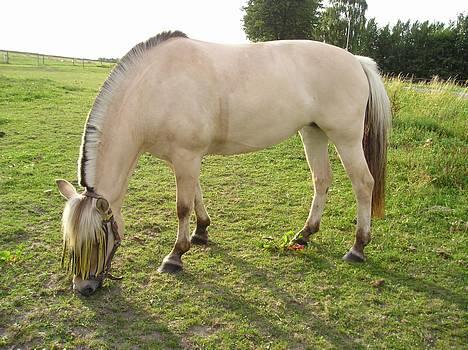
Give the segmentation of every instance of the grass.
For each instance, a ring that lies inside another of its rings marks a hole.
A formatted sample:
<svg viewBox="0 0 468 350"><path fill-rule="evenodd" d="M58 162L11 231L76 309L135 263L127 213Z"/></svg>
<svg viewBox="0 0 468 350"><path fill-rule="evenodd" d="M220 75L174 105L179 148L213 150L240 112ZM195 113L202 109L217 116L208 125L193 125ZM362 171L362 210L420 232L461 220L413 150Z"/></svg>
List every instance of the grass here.
<svg viewBox="0 0 468 350"><path fill-rule="evenodd" d="M206 201L213 223L210 228L211 242L207 248L194 247L185 257L185 272L176 276L161 275L155 270L173 245L177 225L175 211L175 184L170 170L161 162L146 155L142 157L131 182L123 211L127 226L126 237L115 258L114 271L126 277L121 281L108 281L103 288L88 299L73 294L70 280L60 268L61 239L60 216L64 204L55 187L54 178L64 178L76 182L76 162L84 121L98 89L109 69L97 67L0 65L0 297L0 348L38 348L265 349L417 349L421 348L456 349L467 348L467 207L467 129L468 101L452 91L464 91L458 86L421 91L397 79L386 81L395 112L389 155L386 219L373 222L373 241L367 249L368 261L360 265L345 264L340 258L352 244L355 220L355 206L350 184L331 146L334 179L320 232L306 251L291 252L269 248L280 244L284 235L301 228L307 215L312 194L309 172L299 138L294 137L273 148L252 154L228 157L211 156L204 160L202 182Z"/></svg>

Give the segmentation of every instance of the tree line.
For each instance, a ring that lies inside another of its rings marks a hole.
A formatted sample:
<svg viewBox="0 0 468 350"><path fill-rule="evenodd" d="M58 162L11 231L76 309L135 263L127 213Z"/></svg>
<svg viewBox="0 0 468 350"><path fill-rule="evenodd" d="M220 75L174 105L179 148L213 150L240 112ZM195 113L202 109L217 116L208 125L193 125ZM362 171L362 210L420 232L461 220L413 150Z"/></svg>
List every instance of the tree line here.
<svg viewBox="0 0 468 350"><path fill-rule="evenodd" d="M468 80L468 15L462 13L454 20L447 24L438 22L400 21L393 25L379 26L374 18L366 18L367 4L366 0L329 0L325 5L323 0L248 0L244 9L243 27L248 39L254 42L273 40L298 39L307 39L321 41L347 49L354 54L368 56L374 58L383 72L392 75L402 74L419 78L430 79L436 76L445 79L452 78L464 81Z"/></svg>

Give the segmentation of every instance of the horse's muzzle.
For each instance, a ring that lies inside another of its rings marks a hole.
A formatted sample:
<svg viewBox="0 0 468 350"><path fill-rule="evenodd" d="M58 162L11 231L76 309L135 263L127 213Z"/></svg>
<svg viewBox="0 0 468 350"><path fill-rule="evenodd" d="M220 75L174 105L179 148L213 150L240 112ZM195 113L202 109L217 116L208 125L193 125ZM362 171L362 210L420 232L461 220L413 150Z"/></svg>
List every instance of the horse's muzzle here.
<svg viewBox="0 0 468 350"><path fill-rule="evenodd" d="M94 280L84 280L76 281L75 279L74 284L74 289L84 296L87 297L93 294L101 285L100 281Z"/></svg>

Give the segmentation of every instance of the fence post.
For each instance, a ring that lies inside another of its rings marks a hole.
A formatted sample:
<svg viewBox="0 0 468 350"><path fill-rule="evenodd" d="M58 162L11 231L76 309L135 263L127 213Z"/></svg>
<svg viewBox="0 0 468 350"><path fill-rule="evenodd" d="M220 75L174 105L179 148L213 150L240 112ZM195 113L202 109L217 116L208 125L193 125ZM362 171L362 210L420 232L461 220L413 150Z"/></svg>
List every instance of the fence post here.
<svg viewBox="0 0 468 350"><path fill-rule="evenodd" d="M40 65L39 54L37 54L37 65L39 66Z"/></svg>
<svg viewBox="0 0 468 350"><path fill-rule="evenodd" d="M84 69L84 58L82 58L82 66Z"/></svg>
<svg viewBox="0 0 468 350"><path fill-rule="evenodd" d="M42 55L42 63L44 66L44 55Z"/></svg>
<svg viewBox="0 0 468 350"><path fill-rule="evenodd" d="M73 65L75 65L75 58L73 58Z"/></svg>
<svg viewBox="0 0 468 350"><path fill-rule="evenodd" d="M9 55L7 50L4 55L4 63L8 64L9 62Z"/></svg>

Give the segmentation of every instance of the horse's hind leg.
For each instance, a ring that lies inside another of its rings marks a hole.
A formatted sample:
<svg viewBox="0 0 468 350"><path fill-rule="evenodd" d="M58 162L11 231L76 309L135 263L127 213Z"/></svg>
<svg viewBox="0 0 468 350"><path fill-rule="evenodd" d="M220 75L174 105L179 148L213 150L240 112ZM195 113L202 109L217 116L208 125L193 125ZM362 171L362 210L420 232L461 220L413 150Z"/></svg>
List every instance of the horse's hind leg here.
<svg viewBox="0 0 468 350"><path fill-rule="evenodd" d="M207 228L210 224L210 218L206 210L203 199L202 191L201 188L199 180L197 183L195 195L195 209L197 224L196 228L191 236L191 244L198 244L203 245L208 243L208 235Z"/></svg>
<svg viewBox="0 0 468 350"><path fill-rule="evenodd" d="M335 143L338 152L345 168L351 180L353 188L357 201L357 225L355 243L348 253L342 258L347 261L360 262L365 261L364 248L371 240L370 228L371 222L371 205L374 180L368 168L362 146L362 137L358 137L352 142L347 141Z"/></svg>
<svg viewBox="0 0 468 350"><path fill-rule="evenodd" d="M308 217L303 229L296 235L292 242L296 243L306 245L309 240L310 235L314 234L319 230L320 222L323 212L327 196L328 189L331 184L332 178L328 155L328 139L324 132L319 127L315 126L307 126L300 130L300 134L302 139L307 160L312 174L314 187L314 196Z"/></svg>
<svg viewBox="0 0 468 350"><path fill-rule="evenodd" d="M175 173L177 189L177 207L178 225L177 240L170 254L166 256L158 270L160 272L174 273L182 270L182 255L190 249L190 227L189 229L190 217L194 206L197 184L199 180L200 164L200 157L180 151L177 159L173 159L172 163Z"/></svg>

